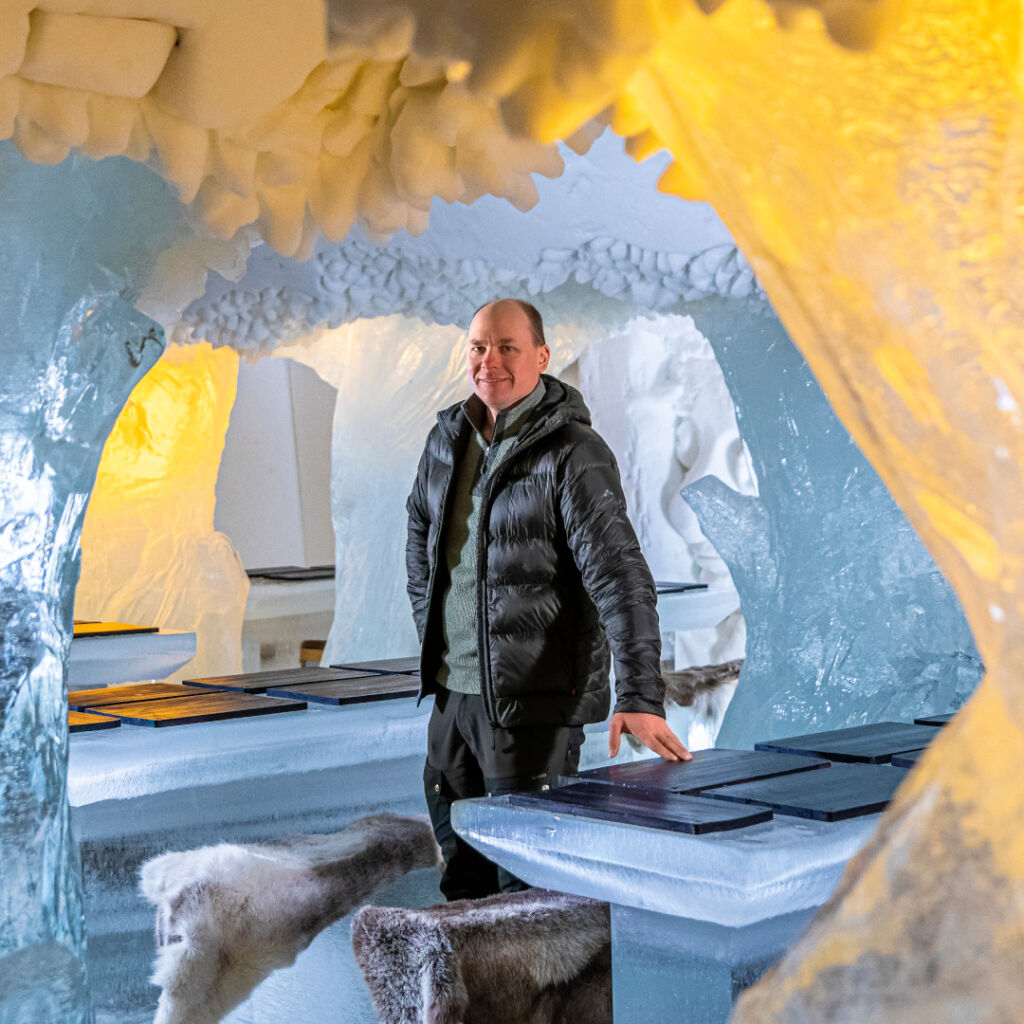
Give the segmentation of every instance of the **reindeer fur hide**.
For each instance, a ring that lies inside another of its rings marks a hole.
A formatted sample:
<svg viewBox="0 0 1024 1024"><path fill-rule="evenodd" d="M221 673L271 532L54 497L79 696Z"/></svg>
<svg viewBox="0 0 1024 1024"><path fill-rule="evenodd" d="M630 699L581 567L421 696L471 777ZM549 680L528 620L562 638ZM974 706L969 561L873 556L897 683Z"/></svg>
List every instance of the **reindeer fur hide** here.
<svg viewBox="0 0 1024 1024"><path fill-rule="evenodd" d="M289 965L322 929L342 917L380 886L414 869L438 865L440 856L429 822L415 818L381 815L357 820L339 833L298 837L264 845L219 845L190 851L168 853L147 861L141 868L141 892L156 908L156 961L152 981L162 988L154 1024L216 1024L275 969Z"/></svg>
<svg viewBox="0 0 1024 1024"><path fill-rule="evenodd" d="M730 697L739 677L743 659L737 659L723 664L695 666L681 670L663 672L666 703L673 702L682 707L693 707L695 716L720 717L724 708L719 707L725 697Z"/></svg>
<svg viewBox="0 0 1024 1024"><path fill-rule="evenodd" d="M381 1024L612 1024L610 930L609 905L575 896L534 889L525 892L499 895L476 901L465 900L420 910L371 906L360 908L353 921L353 944L357 961L369 986Z"/></svg>

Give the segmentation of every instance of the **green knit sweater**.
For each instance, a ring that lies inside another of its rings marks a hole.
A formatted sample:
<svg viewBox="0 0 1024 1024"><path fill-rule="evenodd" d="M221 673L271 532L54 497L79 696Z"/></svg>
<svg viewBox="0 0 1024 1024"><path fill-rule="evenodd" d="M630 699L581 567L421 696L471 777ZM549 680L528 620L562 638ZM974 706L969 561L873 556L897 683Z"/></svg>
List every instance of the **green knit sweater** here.
<svg viewBox="0 0 1024 1024"><path fill-rule="evenodd" d="M545 392L545 385L541 379L533 391L514 406L498 414L490 443L486 441L470 413L472 399L463 404L463 412L472 427L470 440L453 473L451 509L443 541L449 581L443 597L443 634L445 647L437 680L440 685L454 692L480 694L481 686L477 641L477 546L482 497L487 480L508 456Z"/></svg>

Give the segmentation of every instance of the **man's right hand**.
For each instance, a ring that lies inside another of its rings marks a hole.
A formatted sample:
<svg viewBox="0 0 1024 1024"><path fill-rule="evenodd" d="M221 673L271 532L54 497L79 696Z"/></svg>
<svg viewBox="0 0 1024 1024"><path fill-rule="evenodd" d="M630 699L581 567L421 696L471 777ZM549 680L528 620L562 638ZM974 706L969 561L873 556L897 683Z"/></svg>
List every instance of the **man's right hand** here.
<svg viewBox="0 0 1024 1024"><path fill-rule="evenodd" d="M614 757L619 753L621 733L631 733L645 746L668 761L687 761L692 759L692 755L669 727L663 718L654 714L617 712L610 718L609 745L609 756Z"/></svg>

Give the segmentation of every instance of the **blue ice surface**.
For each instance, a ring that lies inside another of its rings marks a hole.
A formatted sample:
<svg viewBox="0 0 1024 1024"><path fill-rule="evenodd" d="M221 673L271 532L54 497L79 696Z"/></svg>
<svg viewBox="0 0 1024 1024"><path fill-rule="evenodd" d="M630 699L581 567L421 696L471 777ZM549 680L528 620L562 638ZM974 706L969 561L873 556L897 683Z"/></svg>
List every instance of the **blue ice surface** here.
<svg viewBox="0 0 1024 1024"><path fill-rule="evenodd" d="M709 299L694 303L689 310L698 329L709 339L735 402L739 429L753 460L760 496L741 496L716 478L705 478L684 489L683 496L697 514L703 531L729 566L747 624L747 653L736 694L725 715L716 745L748 749L759 740L880 721L912 721L915 716L958 709L978 684L984 669L958 598L877 474L836 417L808 365L765 300Z"/></svg>
<svg viewBox="0 0 1024 1024"><path fill-rule="evenodd" d="M92 1020L84 960L85 934L79 857L71 838L67 790L66 670L82 521L104 442L132 388L163 352L162 328L133 308L157 254L186 233L182 206L154 172L121 158L97 163L72 158L51 167L30 164L8 143L0 144L0 644L0 1018L5 1024L78 1023Z"/></svg>

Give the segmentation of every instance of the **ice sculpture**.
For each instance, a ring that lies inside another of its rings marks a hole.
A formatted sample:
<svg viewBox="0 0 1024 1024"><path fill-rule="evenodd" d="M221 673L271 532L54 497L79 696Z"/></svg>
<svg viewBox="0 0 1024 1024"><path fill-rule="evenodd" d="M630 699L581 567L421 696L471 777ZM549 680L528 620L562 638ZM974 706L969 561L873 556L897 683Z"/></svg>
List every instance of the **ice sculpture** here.
<svg viewBox="0 0 1024 1024"><path fill-rule="evenodd" d="M731 585L729 569L703 532L692 510L680 497L680 487L711 474L741 494L756 494L757 482L737 429L735 410L713 350L690 318L672 315L632 320L623 331L612 332L594 342L578 359L580 388L592 412L594 424L616 454L632 521L655 578L700 581L712 585ZM745 631L738 598L731 613L719 625L675 633L675 658L679 667L719 663L743 656Z"/></svg>
<svg viewBox="0 0 1024 1024"><path fill-rule="evenodd" d="M9 146L0 146L0 307L4 312L0 343L0 466L0 627L4 633L0 656L0 861L3 865L0 910L0 1020L16 1024L58 1021L77 1024L91 1020L85 973L80 868L70 837L66 787L67 727L63 687L72 616L72 597L79 570L78 536L104 439L132 387L161 354L163 331L131 305L152 266L152 254L182 236L179 205L162 182L144 168L119 160L95 166L72 161L53 169L30 166Z"/></svg>
<svg viewBox="0 0 1024 1024"><path fill-rule="evenodd" d="M759 496L740 495L714 477L689 485L682 494L698 515L702 529L729 565L748 623L747 655L736 694L717 737L721 746L750 749L757 740L883 720L912 720L915 715L957 709L976 687L983 670L959 602L904 515L835 416L805 362L766 303L761 300L723 302L709 299L693 305L694 321L711 341L737 406L737 420L755 465Z"/></svg>
<svg viewBox="0 0 1024 1024"><path fill-rule="evenodd" d="M213 530L214 491L236 383L238 356L231 350L196 344L188 347L172 346L133 391L106 444L82 533L82 571L75 598L76 618L138 622L197 633L197 656L171 678L215 675L241 671L241 632L249 581L229 538Z"/></svg>

